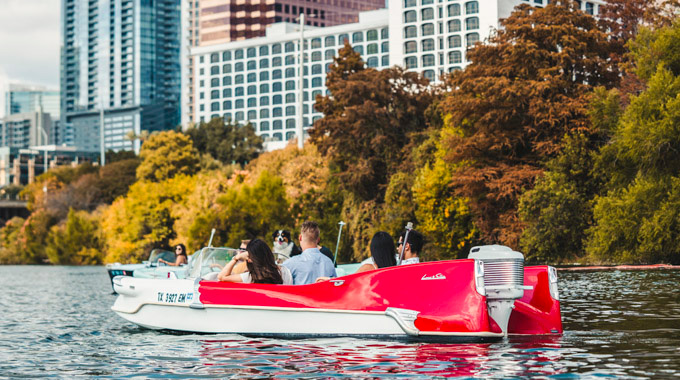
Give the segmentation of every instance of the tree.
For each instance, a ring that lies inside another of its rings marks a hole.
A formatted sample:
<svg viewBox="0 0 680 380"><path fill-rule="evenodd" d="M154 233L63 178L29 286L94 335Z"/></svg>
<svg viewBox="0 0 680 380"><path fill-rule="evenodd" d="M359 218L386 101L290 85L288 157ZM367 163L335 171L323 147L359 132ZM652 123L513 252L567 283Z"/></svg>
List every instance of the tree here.
<svg viewBox="0 0 680 380"><path fill-rule="evenodd" d="M451 181L458 197L467 198L482 239L488 243L495 242L517 247L522 226L517 216L518 197L523 191L532 187L535 178L543 172L545 162L560 152L563 136L576 132L588 133L590 125L587 113L590 93L595 85L611 86L617 83L617 70L609 58L610 48L606 34L600 30L592 17L575 11L571 2L553 2L544 8L535 8L525 4L518 6L508 19L502 21L503 28L485 44L478 44L467 53L471 64L463 71L455 72L446 83L451 91L441 104L447 124L457 129L445 143L450 152L445 159L458 168Z"/></svg>
<svg viewBox="0 0 680 380"><path fill-rule="evenodd" d="M72 209L68 213L65 223L53 226L50 230L45 249L49 260L52 264L67 265L97 265L102 263L103 254L97 217L82 211L78 212Z"/></svg>
<svg viewBox="0 0 680 380"><path fill-rule="evenodd" d="M197 127L191 128L186 132L191 138L196 149L201 152L206 152L225 164L236 163L244 165L256 158L260 153L262 149L262 138L256 135L254 129L251 124L241 126L237 124L227 123L221 118L213 118L207 123L201 122Z"/></svg>
<svg viewBox="0 0 680 380"><path fill-rule="evenodd" d="M325 83L331 95L316 98L315 108L325 116L316 121L310 132L311 141L317 145L320 152L328 157L343 189L351 192L361 199L382 201L390 176L398 170L408 156L414 132L424 131L427 127L424 113L432 99L427 80L415 73L406 72L399 68L391 68L380 71L365 68L360 56L347 42L334 61Z"/></svg>
<svg viewBox="0 0 680 380"><path fill-rule="evenodd" d="M193 146L191 139L187 135L172 131L167 131L152 135L145 141L140 153L141 162L137 169L137 179L145 181L153 181L158 182L172 178L178 174L191 175L195 173L198 169L199 157Z"/></svg>

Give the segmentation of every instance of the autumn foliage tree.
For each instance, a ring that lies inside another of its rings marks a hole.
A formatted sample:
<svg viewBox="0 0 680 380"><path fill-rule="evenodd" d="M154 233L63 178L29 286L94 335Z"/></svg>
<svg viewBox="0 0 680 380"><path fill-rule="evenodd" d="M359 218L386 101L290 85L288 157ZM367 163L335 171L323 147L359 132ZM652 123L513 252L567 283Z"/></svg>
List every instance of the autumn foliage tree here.
<svg viewBox="0 0 680 380"><path fill-rule="evenodd" d="M235 163L244 165L251 161L258 156L262 149L262 145L263 139L255 134L255 131L251 124L243 125L235 124L231 122L225 123L222 118L213 118L208 123L202 122L197 126L186 131L191 138L194 146L200 153L208 153L216 159L226 164Z"/></svg>
<svg viewBox="0 0 680 380"><path fill-rule="evenodd" d="M595 18L574 10L572 2L553 2L544 8L534 8L524 4L517 7L510 17L502 22L503 27L485 44L479 44L467 52L471 64L463 71L453 73L447 83L451 92L442 103L442 109L447 123L459 131L446 141L450 152L446 159L459 167L451 181L458 196L467 198L482 239L488 243L497 242L516 247L522 228L517 216L518 197L524 190L532 187L536 176L542 173L545 162L561 150L563 136L576 132L588 133L590 126L586 109L594 85L612 86L617 83L617 71L610 59L610 46L606 34L598 28Z"/></svg>

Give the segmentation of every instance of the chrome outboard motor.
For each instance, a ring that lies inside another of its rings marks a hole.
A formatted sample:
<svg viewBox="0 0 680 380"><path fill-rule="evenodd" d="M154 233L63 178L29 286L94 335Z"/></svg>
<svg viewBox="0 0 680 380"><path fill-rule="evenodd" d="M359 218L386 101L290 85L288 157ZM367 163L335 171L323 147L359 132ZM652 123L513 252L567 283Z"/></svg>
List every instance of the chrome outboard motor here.
<svg viewBox="0 0 680 380"><path fill-rule="evenodd" d="M489 315L499 326L506 336L511 312L514 307L514 300L522 297L524 292L524 258L522 254L502 245L486 245L472 248L467 258L476 260L476 286L479 293L486 296Z"/></svg>

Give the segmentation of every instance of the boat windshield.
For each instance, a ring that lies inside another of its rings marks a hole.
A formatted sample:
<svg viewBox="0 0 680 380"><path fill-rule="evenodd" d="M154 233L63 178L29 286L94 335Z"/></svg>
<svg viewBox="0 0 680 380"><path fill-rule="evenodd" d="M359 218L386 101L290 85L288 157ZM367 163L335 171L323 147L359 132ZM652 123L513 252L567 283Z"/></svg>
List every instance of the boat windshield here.
<svg viewBox="0 0 680 380"><path fill-rule="evenodd" d="M176 261L176 257L174 252L156 248L151 251L150 256L148 260L149 263L157 263L159 259L163 259L167 261L175 263L174 262Z"/></svg>
<svg viewBox="0 0 680 380"><path fill-rule="evenodd" d="M193 278L199 278L213 272L220 272L223 267L237 254L237 250L235 249L223 247L205 247L193 255L194 258L190 261L187 271L188 277Z"/></svg>

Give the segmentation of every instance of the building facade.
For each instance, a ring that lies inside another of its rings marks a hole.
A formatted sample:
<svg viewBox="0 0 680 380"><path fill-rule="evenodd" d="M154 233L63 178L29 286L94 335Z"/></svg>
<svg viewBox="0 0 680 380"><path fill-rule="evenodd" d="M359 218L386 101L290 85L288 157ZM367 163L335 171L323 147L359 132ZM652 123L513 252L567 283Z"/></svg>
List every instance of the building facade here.
<svg viewBox="0 0 680 380"><path fill-rule="evenodd" d="M0 119L0 147L25 148L35 145L46 145L50 143L49 136L53 134L53 124L50 115L46 113L34 112L24 112L10 115Z"/></svg>
<svg viewBox="0 0 680 380"><path fill-rule="evenodd" d="M475 43L486 39L500 27L500 19L508 17L516 5L524 3L542 7L547 0L496 0L489 1L468 0L390 0L388 9L361 13L357 23L321 28L311 28L305 31L305 57L302 90L299 85L299 45L300 33L294 24L278 23L268 28L266 37L251 39L195 48L191 50L195 65L195 87L192 95L197 123L219 117L241 123L251 122L257 134L265 138L267 149L279 148L296 136L295 129L300 110L297 100L301 93L303 98L302 115L305 130L322 115L313 108L316 94L326 94L325 77L333 58L346 39L361 56L368 67L380 69L396 65L421 73L432 81L437 81L442 74L463 68L468 64L464 52ZM582 10L592 14L597 14L601 1L582 1Z"/></svg>
<svg viewBox="0 0 680 380"><path fill-rule="evenodd" d="M143 130L155 131L176 128L180 122L180 49L181 23L180 0L62 0L61 105L61 121L66 128L72 131L74 145L79 149L87 151L98 151L100 146L102 109L104 122L104 145L106 149L121 150L139 149L139 142L126 137L130 133L137 135Z"/></svg>
<svg viewBox="0 0 680 380"><path fill-rule="evenodd" d="M185 17L183 21L186 35L183 40L188 49L265 36L267 26L279 22L296 23L300 13L306 14L306 26L321 27L353 23L358 21L360 12L384 8L385 0L216 0L188 0L183 4ZM193 97L196 78L196 64L190 55L185 63L183 87L183 106L182 125L197 121Z"/></svg>
<svg viewBox="0 0 680 380"><path fill-rule="evenodd" d="M60 166L68 165L75 166L84 162L96 163L99 158L98 152L85 152L79 151L74 147L68 147L51 145L49 146L37 146L26 148L7 147L7 146L0 147L0 187L11 185L20 185L24 186L33 182L35 178L46 171L46 168L51 169Z"/></svg>
<svg viewBox="0 0 680 380"><path fill-rule="evenodd" d="M5 116L21 114L29 114L19 117L29 120L35 118L31 114L37 112L48 114L51 120L43 125L49 125L48 143L56 144L68 144L67 135L60 127L59 121L60 115L60 98L59 91L55 89L51 89L41 86L11 83L3 90L4 112ZM10 123L16 120L10 118L8 121Z"/></svg>

